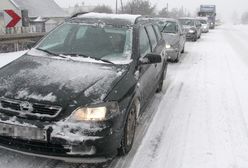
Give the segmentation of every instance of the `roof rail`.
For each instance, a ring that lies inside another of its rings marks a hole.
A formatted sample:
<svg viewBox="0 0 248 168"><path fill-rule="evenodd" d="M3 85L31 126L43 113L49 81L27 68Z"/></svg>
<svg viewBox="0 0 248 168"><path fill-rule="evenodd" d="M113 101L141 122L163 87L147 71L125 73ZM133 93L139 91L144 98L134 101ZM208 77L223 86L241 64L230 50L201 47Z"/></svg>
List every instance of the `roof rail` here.
<svg viewBox="0 0 248 168"><path fill-rule="evenodd" d="M79 12L74 14L69 18L73 18L78 16L81 15L89 13L90 12Z"/></svg>
<svg viewBox="0 0 248 168"><path fill-rule="evenodd" d="M155 18L152 16L147 15L143 15L141 16L136 18L135 23L142 22L144 23L154 21L153 19ZM142 20L143 19L145 20Z"/></svg>

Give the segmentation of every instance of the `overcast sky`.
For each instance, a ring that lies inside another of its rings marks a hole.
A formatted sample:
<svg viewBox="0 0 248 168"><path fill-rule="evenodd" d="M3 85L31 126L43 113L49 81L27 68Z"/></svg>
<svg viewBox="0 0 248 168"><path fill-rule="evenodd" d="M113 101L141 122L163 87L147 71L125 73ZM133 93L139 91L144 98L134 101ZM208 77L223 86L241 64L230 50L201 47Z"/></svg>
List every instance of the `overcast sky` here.
<svg viewBox="0 0 248 168"><path fill-rule="evenodd" d="M248 0L149 0L152 4L156 5L156 9L159 10L167 5L165 4L168 3L170 9L175 7L179 7L183 6L192 12L195 12L197 8L198 8L200 4L215 4L217 7L217 15L220 16L226 20L232 17L232 16L235 11L240 15L245 11L248 11ZM60 6L65 7L73 6L77 3L81 3L84 2L86 6L87 5L94 5L103 4L111 6L113 8L115 8L115 0L55 0ZM123 4L129 1L131 0L123 0Z"/></svg>

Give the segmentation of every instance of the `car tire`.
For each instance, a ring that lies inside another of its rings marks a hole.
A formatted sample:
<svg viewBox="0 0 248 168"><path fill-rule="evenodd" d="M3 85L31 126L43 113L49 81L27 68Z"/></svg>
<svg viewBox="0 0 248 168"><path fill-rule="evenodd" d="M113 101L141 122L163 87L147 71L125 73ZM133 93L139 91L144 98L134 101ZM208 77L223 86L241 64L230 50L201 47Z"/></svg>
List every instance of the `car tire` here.
<svg viewBox="0 0 248 168"><path fill-rule="evenodd" d="M184 45L182 50L181 53L184 53L185 51L185 45Z"/></svg>
<svg viewBox="0 0 248 168"><path fill-rule="evenodd" d="M197 35L193 38L194 43L195 42L196 42L198 38Z"/></svg>
<svg viewBox="0 0 248 168"><path fill-rule="evenodd" d="M181 56L181 52L178 52L177 57L174 61L174 63L178 63Z"/></svg>
<svg viewBox="0 0 248 168"><path fill-rule="evenodd" d="M125 124L124 130L121 142L121 146L118 150L118 154L119 156L123 156L130 152L131 149L133 145L135 135L136 125L136 113L137 108L133 102L132 104L128 114Z"/></svg>

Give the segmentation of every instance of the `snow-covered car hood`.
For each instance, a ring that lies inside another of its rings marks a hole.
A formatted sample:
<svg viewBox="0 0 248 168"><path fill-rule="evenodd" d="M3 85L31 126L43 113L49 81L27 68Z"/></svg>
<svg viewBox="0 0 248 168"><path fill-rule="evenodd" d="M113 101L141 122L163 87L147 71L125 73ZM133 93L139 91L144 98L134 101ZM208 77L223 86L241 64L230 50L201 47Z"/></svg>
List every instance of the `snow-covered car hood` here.
<svg viewBox="0 0 248 168"><path fill-rule="evenodd" d="M178 43L179 41L179 36L176 34L168 33L164 33L162 34L166 42L167 43L173 46L174 45Z"/></svg>
<svg viewBox="0 0 248 168"><path fill-rule="evenodd" d="M102 64L76 61L33 56L25 55L10 64L0 69L0 97L35 102L43 102L62 106L66 106L70 103L79 104L83 102L86 103L92 103L103 100L111 89L114 84L119 81L122 76L125 72L127 66L116 66L109 64Z"/></svg>

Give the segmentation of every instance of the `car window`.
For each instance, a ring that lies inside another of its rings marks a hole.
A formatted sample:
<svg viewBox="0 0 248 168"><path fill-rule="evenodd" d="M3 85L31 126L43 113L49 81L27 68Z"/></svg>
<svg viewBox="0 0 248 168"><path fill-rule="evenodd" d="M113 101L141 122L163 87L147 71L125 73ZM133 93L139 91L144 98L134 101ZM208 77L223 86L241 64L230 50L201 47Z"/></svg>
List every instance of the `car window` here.
<svg viewBox="0 0 248 168"><path fill-rule="evenodd" d="M195 26L198 27L201 25L200 21L196 20L195 22Z"/></svg>
<svg viewBox="0 0 248 168"><path fill-rule="evenodd" d="M205 20L200 20L201 24L207 24L207 21Z"/></svg>
<svg viewBox="0 0 248 168"><path fill-rule="evenodd" d="M162 37L161 33L158 26L157 25L153 25L153 27L155 31L158 41L160 41Z"/></svg>
<svg viewBox="0 0 248 168"><path fill-rule="evenodd" d="M68 35L69 35L71 28L69 25L65 25L65 26L60 27L51 32L53 35L54 36L50 36L46 37L46 42L50 44L48 45L43 49L46 49L52 47L60 46L64 44Z"/></svg>
<svg viewBox="0 0 248 168"><path fill-rule="evenodd" d="M174 34L178 33L178 26L176 22L171 21L167 21L162 31L165 33L174 33Z"/></svg>
<svg viewBox="0 0 248 168"><path fill-rule="evenodd" d="M104 26L104 27L92 25L75 24L69 23L65 23L52 32L38 44L37 48L45 50L57 54L82 56L86 56L98 59L103 59L111 61L124 61L127 59L131 59L132 41L132 28L124 27Z"/></svg>
<svg viewBox="0 0 248 168"><path fill-rule="evenodd" d="M139 45L140 53L140 57L143 57L147 54L151 52L151 48L148 36L146 31L144 27L143 26L140 30L139 37Z"/></svg>
<svg viewBox="0 0 248 168"><path fill-rule="evenodd" d="M180 33L184 32L183 31L181 24L178 22L177 21L178 31Z"/></svg>
<svg viewBox="0 0 248 168"><path fill-rule="evenodd" d="M179 20L182 25L187 26L194 26L195 25L194 20L188 19L181 19Z"/></svg>
<svg viewBox="0 0 248 168"><path fill-rule="evenodd" d="M146 29L148 34L148 38L149 37L152 48L152 52L154 50L157 44L157 38L155 33L151 25L146 27Z"/></svg>
<svg viewBox="0 0 248 168"><path fill-rule="evenodd" d="M84 37L82 36L84 36L87 29L86 27L80 27L77 32L76 37L76 39L80 39Z"/></svg>

